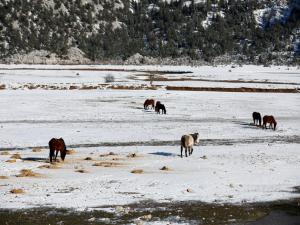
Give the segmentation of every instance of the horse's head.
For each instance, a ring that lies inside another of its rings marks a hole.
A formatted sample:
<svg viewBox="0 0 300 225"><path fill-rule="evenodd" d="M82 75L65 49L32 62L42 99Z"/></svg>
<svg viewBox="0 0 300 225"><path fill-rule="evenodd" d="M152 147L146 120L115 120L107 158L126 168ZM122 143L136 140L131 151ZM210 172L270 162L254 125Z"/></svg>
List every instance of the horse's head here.
<svg viewBox="0 0 300 225"><path fill-rule="evenodd" d="M63 151L61 151L61 159L64 161L67 151L65 150Z"/></svg>
<svg viewBox="0 0 300 225"><path fill-rule="evenodd" d="M195 144L199 143L199 133L195 133L192 135L194 140Z"/></svg>

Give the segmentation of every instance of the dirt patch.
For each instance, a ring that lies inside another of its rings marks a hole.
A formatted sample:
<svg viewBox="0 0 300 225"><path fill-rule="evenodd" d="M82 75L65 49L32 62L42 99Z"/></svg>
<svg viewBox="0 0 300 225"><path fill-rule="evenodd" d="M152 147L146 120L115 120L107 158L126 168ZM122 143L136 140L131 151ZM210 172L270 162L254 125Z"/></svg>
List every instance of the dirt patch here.
<svg viewBox="0 0 300 225"><path fill-rule="evenodd" d="M104 161L106 162L98 162L93 164L93 166L106 167L117 167L123 165L122 163L112 162L106 161L108 162Z"/></svg>
<svg viewBox="0 0 300 225"><path fill-rule="evenodd" d="M168 171L172 170L168 167L166 166L162 166L164 167L160 168L160 170L164 171Z"/></svg>
<svg viewBox="0 0 300 225"><path fill-rule="evenodd" d="M26 192L22 189L13 189L9 191L11 192L9 193L16 194L23 194Z"/></svg>
<svg viewBox="0 0 300 225"><path fill-rule="evenodd" d="M131 173L136 174L143 174L144 172L144 170L140 169L135 169L131 171Z"/></svg>
<svg viewBox="0 0 300 225"><path fill-rule="evenodd" d="M54 163L50 164L45 164L38 167L40 169L45 169L43 168L48 169L57 169L62 168L60 166Z"/></svg>
<svg viewBox="0 0 300 225"><path fill-rule="evenodd" d="M129 158L136 158L137 157L137 153L131 153L126 156Z"/></svg>
<svg viewBox="0 0 300 225"><path fill-rule="evenodd" d="M93 159L91 157L87 157L83 160L88 160L88 161Z"/></svg>
<svg viewBox="0 0 300 225"><path fill-rule="evenodd" d="M10 177L6 176L1 175L0 178L1 179L10 179L8 178Z"/></svg>
<svg viewBox="0 0 300 225"><path fill-rule="evenodd" d="M21 159L21 155L17 153L15 154L14 154L9 158L14 159Z"/></svg>
<svg viewBox="0 0 300 225"><path fill-rule="evenodd" d="M75 150L71 149L70 150L66 150L66 154L68 155L75 154L77 152Z"/></svg>
<svg viewBox="0 0 300 225"><path fill-rule="evenodd" d="M110 153L107 153L99 155L99 157L105 157L112 156L116 156L117 154L113 152L108 152Z"/></svg>
<svg viewBox="0 0 300 225"><path fill-rule="evenodd" d="M4 152L0 152L0 155L7 155L11 154L7 151L2 151Z"/></svg>
<svg viewBox="0 0 300 225"><path fill-rule="evenodd" d="M19 172L21 173L15 176L17 177L41 177L41 174L36 173L29 169L23 169Z"/></svg>
<svg viewBox="0 0 300 225"><path fill-rule="evenodd" d="M42 150L42 148L36 147L37 148L33 148L32 151L33 152L41 152Z"/></svg>
<svg viewBox="0 0 300 225"><path fill-rule="evenodd" d="M10 159L5 162L12 163L16 163L16 159Z"/></svg>
<svg viewBox="0 0 300 225"><path fill-rule="evenodd" d="M88 173L90 172L84 169L77 169L79 170L75 170L75 172L82 173Z"/></svg>

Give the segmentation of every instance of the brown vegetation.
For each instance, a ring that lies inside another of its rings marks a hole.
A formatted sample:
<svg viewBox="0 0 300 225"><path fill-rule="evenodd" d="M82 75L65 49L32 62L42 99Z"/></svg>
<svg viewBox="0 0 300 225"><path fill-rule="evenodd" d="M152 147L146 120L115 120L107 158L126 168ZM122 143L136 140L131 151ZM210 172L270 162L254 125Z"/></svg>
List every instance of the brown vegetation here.
<svg viewBox="0 0 300 225"><path fill-rule="evenodd" d="M0 152L0 155L7 155L11 154L7 151L2 151L4 152Z"/></svg>
<svg viewBox="0 0 300 225"><path fill-rule="evenodd" d="M10 159L5 162L11 163L15 163L16 161L16 159Z"/></svg>
<svg viewBox="0 0 300 225"><path fill-rule="evenodd" d="M136 174L141 174L145 172L141 169L135 169L130 172Z"/></svg>
<svg viewBox="0 0 300 225"><path fill-rule="evenodd" d="M98 162L93 164L93 166L110 167L115 167L123 165L120 163L105 161L103 162Z"/></svg>
<svg viewBox="0 0 300 225"><path fill-rule="evenodd" d="M19 172L21 173L15 176L18 177L40 177L41 175L32 171L33 170L27 169L23 169Z"/></svg>
<svg viewBox="0 0 300 225"><path fill-rule="evenodd" d="M0 179L8 179L8 176L4 176L2 175L1 174Z"/></svg>
<svg viewBox="0 0 300 225"><path fill-rule="evenodd" d="M68 149L70 150L66 150L66 154L68 155L77 153L76 152L76 151L72 149Z"/></svg>
<svg viewBox="0 0 300 225"><path fill-rule="evenodd" d="M32 152L41 152L42 150L42 148L36 147L32 149Z"/></svg>
<svg viewBox="0 0 300 225"><path fill-rule="evenodd" d="M26 192L22 189L13 189L9 191L11 192L9 193L16 194L23 194Z"/></svg>
<svg viewBox="0 0 300 225"><path fill-rule="evenodd" d="M61 168L61 167L54 163L50 163L52 164L45 164L38 167L38 168L43 169L43 168L50 169L57 169Z"/></svg>
<svg viewBox="0 0 300 225"><path fill-rule="evenodd" d="M9 158L14 159L21 159L21 155L17 153L15 154L14 154Z"/></svg>

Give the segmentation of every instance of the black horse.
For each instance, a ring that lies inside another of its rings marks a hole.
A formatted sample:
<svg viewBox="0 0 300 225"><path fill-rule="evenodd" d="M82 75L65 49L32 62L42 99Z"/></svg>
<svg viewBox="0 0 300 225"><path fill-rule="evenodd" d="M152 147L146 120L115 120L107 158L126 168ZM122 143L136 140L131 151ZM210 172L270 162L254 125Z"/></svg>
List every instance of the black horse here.
<svg viewBox="0 0 300 225"><path fill-rule="evenodd" d="M165 104L161 104L159 101L156 103L155 110L159 115L160 113L160 109L162 112L162 114L166 114L166 109L164 105Z"/></svg>
<svg viewBox="0 0 300 225"><path fill-rule="evenodd" d="M253 112L252 116L253 118L254 125L258 124L257 125L259 124L260 127L261 125L261 114L258 112Z"/></svg>

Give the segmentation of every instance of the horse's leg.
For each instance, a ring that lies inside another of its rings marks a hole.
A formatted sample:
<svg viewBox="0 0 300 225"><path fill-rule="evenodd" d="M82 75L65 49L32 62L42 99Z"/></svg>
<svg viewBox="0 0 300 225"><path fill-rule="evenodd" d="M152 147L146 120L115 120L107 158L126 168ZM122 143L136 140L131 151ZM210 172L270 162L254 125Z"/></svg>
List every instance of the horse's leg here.
<svg viewBox="0 0 300 225"><path fill-rule="evenodd" d="M185 156L188 157L187 152L187 148L189 147L186 147L185 150Z"/></svg>
<svg viewBox="0 0 300 225"><path fill-rule="evenodd" d="M193 147L191 147L191 156L193 152Z"/></svg>
<svg viewBox="0 0 300 225"><path fill-rule="evenodd" d="M181 157L182 159L183 148L181 145Z"/></svg>
<svg viewBox="0 0 300 225"><path fill-rule="evenodd" d="M54 155L52 150L50 149L49 157L50 159L50 163L52 163L52 156Z"/></svg>
<svg viewBox="0 0 300 225"><path fill-rule="evenodd" d="M59 151L57 150L56 149L55 160L56 162L57 156Z"/></svg>

